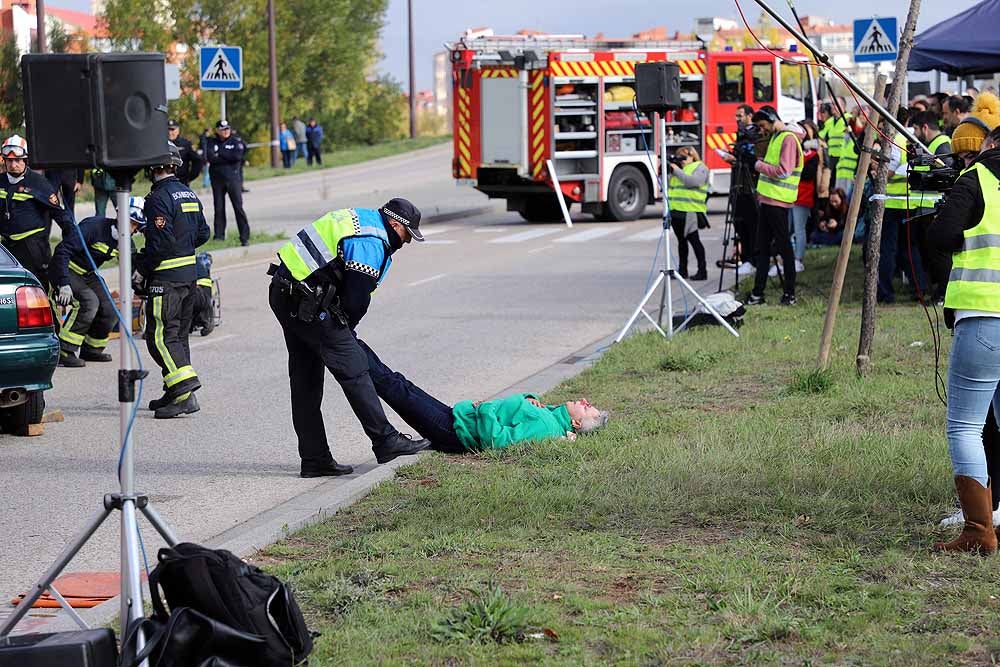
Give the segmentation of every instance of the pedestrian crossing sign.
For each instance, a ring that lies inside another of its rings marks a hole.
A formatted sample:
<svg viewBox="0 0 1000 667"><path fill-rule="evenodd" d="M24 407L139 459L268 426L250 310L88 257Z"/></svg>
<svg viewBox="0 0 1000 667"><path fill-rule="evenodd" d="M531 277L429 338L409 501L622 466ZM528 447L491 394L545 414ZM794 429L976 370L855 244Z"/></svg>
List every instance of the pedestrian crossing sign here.
<svg viewBox="0 0 1000 667"><path fill-rule="evenodd" d="M895 17L888 18L877 18L859 19L854 21L854 61L858 63L867 62L895 61L897 57L898 43L897 21Z"/></svg>
<svg viewBox="0 0 1000 667"><path fill-rule="evenodd" d="M230 46L202 46L200 50L200 87L204 90L241 90L243 86L242 48Z"/></svg>

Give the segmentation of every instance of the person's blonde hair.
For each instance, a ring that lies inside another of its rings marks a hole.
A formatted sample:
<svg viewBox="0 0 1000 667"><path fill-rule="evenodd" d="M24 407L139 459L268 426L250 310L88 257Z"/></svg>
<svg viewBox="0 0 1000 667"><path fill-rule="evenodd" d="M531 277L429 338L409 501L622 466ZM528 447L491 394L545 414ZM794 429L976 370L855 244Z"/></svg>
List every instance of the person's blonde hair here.
<svg viewBox="0 0 1000 667"><path fill-rule="evenodd" d="M695 161L701 161L700 156L696 148L692 146L683 146L677 149L677 153L680 153L692 158Z"/></svg>

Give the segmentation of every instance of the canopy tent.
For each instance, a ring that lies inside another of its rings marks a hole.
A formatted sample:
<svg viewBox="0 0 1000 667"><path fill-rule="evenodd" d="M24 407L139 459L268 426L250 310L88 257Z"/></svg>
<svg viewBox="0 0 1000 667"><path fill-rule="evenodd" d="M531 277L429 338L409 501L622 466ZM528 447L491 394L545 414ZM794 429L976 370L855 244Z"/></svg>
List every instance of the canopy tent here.
<svg viewBox="0 0 1000 667"><path fill-rule="evenodd" d="M949 74L961 76L1000 72L1000 39L997 28L1000 24L1000 0L984 0L969 9L928 29L916 36L907 69L915 71L938 70Z"/></svg>

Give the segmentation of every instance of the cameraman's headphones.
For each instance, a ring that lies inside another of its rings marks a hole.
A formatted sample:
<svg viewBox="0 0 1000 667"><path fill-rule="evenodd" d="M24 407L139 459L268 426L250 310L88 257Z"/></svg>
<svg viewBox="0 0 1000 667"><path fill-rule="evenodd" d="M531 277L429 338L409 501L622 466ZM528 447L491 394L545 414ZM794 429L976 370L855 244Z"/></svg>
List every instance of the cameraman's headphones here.
<svg viewBox="0 0 1000 667"><path fill-rule="evenodd" d="M765 121L773 123L781 121L777 111L771 105L765 105L755 112L752 118L752 122Z"/></svg>

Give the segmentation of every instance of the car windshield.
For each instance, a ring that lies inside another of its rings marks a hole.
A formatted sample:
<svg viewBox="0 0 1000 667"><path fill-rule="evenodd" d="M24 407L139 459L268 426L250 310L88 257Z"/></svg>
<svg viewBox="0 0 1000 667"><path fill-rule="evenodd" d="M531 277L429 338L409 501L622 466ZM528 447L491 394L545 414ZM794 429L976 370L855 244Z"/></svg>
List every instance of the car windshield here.
<svg viewBox="0 0 1000 667"><path fill-rule="evenodd" d="M13 257L9 253L6 249L0 246L0 267L12 267L17 265L17 264Z"/></svg>

